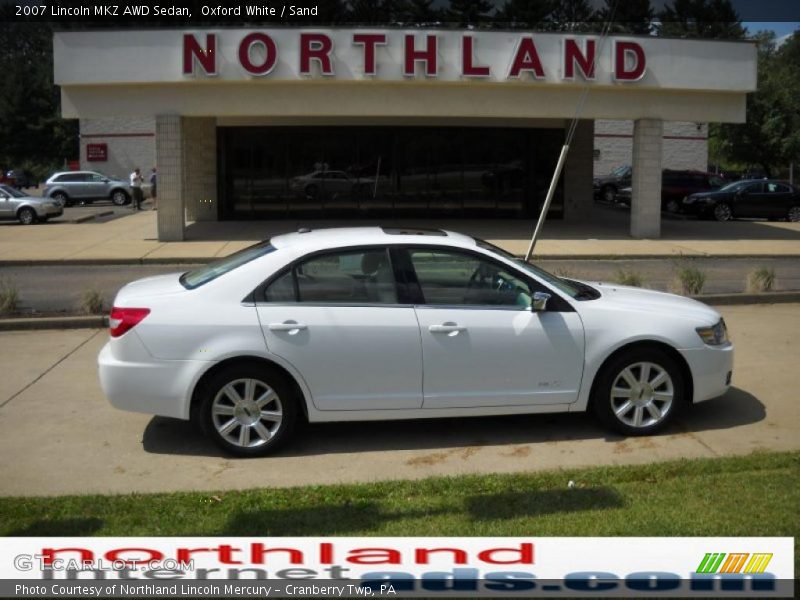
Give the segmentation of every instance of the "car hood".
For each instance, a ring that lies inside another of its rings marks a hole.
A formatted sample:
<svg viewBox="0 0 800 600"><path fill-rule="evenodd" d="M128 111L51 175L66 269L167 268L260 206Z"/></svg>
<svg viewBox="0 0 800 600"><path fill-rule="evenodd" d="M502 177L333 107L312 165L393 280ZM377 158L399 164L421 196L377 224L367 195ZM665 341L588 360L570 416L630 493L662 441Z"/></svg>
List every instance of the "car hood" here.
<svg viewBox="0 0 800 600"><path fill-rule="evenodd" d="M182 273L177 272L168 274L155 276L141 279L128 284L119 290L115 300L115 305L126 305L128 301L137 298L153 296L158 296L180 292L185 292L186 288L180 283L180 277Z"/></svg>
<svg viewBox="0 0 800 600"><path fill-rule="evenodd" d="M699 325L712 325L719 321L720 315L717 311L707 305L693 299L673 294L635 287L618 285L611 283L597 283L585 282L601 292L601 297L590 302L608 306L631 312L642 312L667 315L673 318L680 318L695 322Z"/></svg>

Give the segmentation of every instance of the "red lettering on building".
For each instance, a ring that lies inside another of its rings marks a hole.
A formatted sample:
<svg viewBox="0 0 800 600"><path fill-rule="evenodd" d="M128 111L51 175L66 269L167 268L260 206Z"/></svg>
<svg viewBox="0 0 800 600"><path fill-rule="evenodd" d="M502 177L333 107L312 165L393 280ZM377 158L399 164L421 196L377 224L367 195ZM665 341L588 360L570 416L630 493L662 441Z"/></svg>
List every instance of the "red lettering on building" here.
<svg viewBox="0 0 800 600"><path fill-rule="evenodd" d="M646 60L644 51L642 47L639 43L631 41L617 41L615 44L615 62L614 75L617 80L624 81L636 81L643 77L646 67ZM629 68L627 64L628 55L633 58L633 65Z"/></svg>
<svg viewBox="0 0 800 600"><path fill-rule="evenodd" d="M509 78L518 78L524 71L532 72L536 78L544 78L545 74L533 39L534 38L526 36L521 38L515 54L509 74Z"/></svg>
<svg viewBox="0 0 800 600"><path fill-rule="evenodd" d="M415 35L405 35L405 46L404 75L410 77L415 76L415 68L416 62L424 62L426 76L435 77L438 71L437 58L437 37L434 35L426 35L426 46L424 50L417 50L415 44Z"/></svg>
<svg viewBox="0 0 800 600"><path fill-rule="evenodd" d="M324 34L312 33L303 33L300 37L300 73L304 75L311 75L311 60L318 60L323 75L334 75L333 63L331 53L333 49L333 43L330 37Z"/></svg>
<svg viewBox="0 0 800 600"><path fill-rule="evenodd" d="M267 74L272 71L277 61L277 48L275 43L269 35L258 32L254 32L244 37L240 43L238 53L240 62L242 66L249 74L257 76L262 76ZM264 60L259 63L254 62L252 58L252 48L256 45L263 46L265 54Z"/></svg>
<svg viewBox="0 0 800 600"><path fill-rule="evenodd" d="M352 37L355 45L363 45L364 59L364 74L369 75L374 75L377 73L376 60L376 46L386 44L386 34L356 34Z"/></svg>
<svg viewBox="0 0 800 600"><path fill-rule="evenodd" d="M490 76L491 71L489 66L481 66L474 64L474 38L471 36L464 36L462 42L462 75L470 77L486 77Z"/></svg>
<svg viewBox="0 0 800 600"><path fill-rule="evenodd" d="M206 34L206 48L202 47L193 34L184 34L183 39L183 75L193 75L195 71L195 64L199 63L206 75L215 75L217 71L216 66L216 55L217 57L216 44L217 38L215 34Z"/></svg>

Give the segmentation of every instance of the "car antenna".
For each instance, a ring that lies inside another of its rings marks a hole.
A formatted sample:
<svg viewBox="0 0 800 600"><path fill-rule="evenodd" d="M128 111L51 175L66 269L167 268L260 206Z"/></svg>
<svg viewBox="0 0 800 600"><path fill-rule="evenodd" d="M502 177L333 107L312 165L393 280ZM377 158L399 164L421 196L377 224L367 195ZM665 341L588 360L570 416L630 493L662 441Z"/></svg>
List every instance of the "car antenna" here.
<svg viewBox="0 0 800 600"><path fill-rule="evenodd" d="M585 80L583 89L559 156L550 185L528 248L525 258L525 262L529 262L532 256L537 239L540 233L554 195L556 186L561 174L570 145L575 133L580 115L583 110L590 87L589 81ZM591 73L596 69L597 58L602 52L605 42L608 38L619 0L615 0L600 36L600 42L592 60Z"/></svg>

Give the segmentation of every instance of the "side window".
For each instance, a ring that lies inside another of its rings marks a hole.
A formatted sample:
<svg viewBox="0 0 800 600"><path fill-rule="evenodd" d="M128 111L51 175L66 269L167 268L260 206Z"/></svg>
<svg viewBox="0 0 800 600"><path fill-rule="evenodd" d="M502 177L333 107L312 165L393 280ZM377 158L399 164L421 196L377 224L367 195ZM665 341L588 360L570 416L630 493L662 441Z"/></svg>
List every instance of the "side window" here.
<svg viewBox="0 0 800 600"><path fill-rule="evenodd" d="M412 249L409 253L423 294L425 303L431 305L509 306L530 307L532 300L532 291L529 285L498 263L486 260L474 255L442 250Z"/></svg>
<svg viewBox="0 0 800 600"><path fill-rule="evenodd" d="M766 193L789 193L789 189L788 186L781 184L771 182L766 184Z"/></svg>
<svg viewBox="0 0 800 600"><path fill-rule="evenodd" d="M371 250L350 251L320 255L298 264L294 268L271 283L265 291L265 300L269 302L297 301L301 303L323 303L340 304L359 303L372 304L376 303L389 304L398 303L394 274L386 249ZM297 292L295 297L295 285Z"/></svg>
<svg viewBox="0 0 800 600"><path fill-rule="evenodd" d="M104 178L103 176L97 174L93 174L89 176L91 182L98 183L103 182Z"/></svg>

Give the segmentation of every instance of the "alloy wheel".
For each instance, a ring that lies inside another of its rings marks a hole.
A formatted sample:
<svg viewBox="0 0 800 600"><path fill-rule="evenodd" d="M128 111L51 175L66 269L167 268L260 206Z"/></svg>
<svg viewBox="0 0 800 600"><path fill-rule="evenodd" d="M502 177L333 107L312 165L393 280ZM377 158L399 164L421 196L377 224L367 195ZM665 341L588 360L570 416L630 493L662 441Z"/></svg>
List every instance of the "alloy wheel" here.
<svg viewBox="0 0 800 600"><path fill-rule="evenodd" d="M34 223L36 219L36 216L33 210L29 208L23 208L19 213L18 217L21 224L26 225L30 225Z"/></svg>
<svg viewBox="0 0 800 600"><path fill-rule="evenodd" d="M265 444L279 432L283 419L283 406L278 395L269 385L257 379L248 378L232 380L221 388L212 402L211 413L213 424L218 434L229 443L239 448L255 448Z"/></svg>
<svg viewBox="0 0 800 600"><path fill-rule="evenodd" d="M724 203L720 203L714 207L714 216L717 221L728 221L732 219L732 211L729 205Z"/></svg>
<svg viewBox="0 0 800 600"><path fill-rule="evenodd" d="M626 367L615 377L610 394L611 409L618 420L630 427L637 428L647 428L655 426L666 418L672 408L675 392L673 381L666 369L654 362L637 362Z"/></svg>
<svg viewBox="0 0 800 600"><path fill-rule="evenodd" d="M112 196L112 203L117 206L122 206L126 204L127 200L127 196L124 192L120 191L115 191Z"/></svg>

